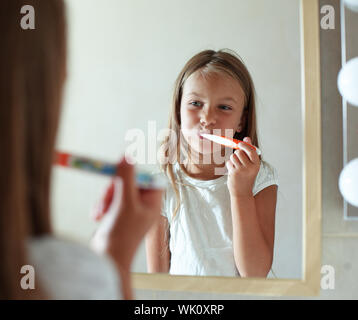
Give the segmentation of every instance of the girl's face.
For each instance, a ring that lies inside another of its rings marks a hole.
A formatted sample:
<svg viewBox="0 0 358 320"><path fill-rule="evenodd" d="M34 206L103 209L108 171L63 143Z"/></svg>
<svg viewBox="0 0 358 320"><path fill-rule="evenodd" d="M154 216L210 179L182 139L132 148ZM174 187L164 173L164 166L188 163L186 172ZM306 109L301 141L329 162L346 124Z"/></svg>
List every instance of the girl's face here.
<svg viewBox="0 0 358 320"><path fill-rule="evenodd" d="M182 133L186 141L194 151L203 154L207 154L219 151L224 148L201 137L199 133L206 133L225 136L232 138L236 131L240 132L243 127L245 119L241 119L244 107L244 103L245 95L238 81L223 73L212 72L203 76L198 70L188 77L184 84L180 109Z"/></svg>

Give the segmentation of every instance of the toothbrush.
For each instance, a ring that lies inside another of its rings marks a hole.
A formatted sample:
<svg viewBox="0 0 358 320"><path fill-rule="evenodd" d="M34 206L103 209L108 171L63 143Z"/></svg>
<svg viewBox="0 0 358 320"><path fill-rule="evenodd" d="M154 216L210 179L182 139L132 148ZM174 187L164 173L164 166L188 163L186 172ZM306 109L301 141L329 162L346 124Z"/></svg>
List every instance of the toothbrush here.
<svg viewBox="0 0 358 320"><path fill-rule="evenodd" d="M199 134L203 137L209 140L222 145L235 149L242 149L239 147L239 143L243 143L255 149L258 155L261 155L261 151L259 149L252 145L243 141L235 139L229 138L222 136L215 135L209 134Z"/></svg>
<svg viewBox="0 0 358 320"><path fill-rule="evenodd" d="M65 167L78 169L86 171L105 175L110 176L115 176L117 172L117 167L115 164L88 158L63 152L58 152L58 150L55 154L55 164L61 166ZM136 182L139 187L143 189L162 189L166 187L166 181L163 176L153 176L152 174L142 171L137 173L136 174Z"/></svg>

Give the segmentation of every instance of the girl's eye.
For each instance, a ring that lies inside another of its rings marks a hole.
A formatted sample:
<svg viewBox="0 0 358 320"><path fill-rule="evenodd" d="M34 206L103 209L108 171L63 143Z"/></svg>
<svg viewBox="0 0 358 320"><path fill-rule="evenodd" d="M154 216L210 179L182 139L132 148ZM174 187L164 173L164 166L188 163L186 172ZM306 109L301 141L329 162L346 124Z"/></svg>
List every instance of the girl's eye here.
<svg viewBox="0 0 358 320"><path fill-rule="evenodd" d="M201 107L201 103L197 101L192 101L194 102L190 102L191 105L199 107L200 105Z"/></svg>
<svg viewBox="0 0 358 320"><path fill-rule="evenodd" d="M231 110L232 108L228 106L224 105L219 106L220 109L225 110Z"/></svg>

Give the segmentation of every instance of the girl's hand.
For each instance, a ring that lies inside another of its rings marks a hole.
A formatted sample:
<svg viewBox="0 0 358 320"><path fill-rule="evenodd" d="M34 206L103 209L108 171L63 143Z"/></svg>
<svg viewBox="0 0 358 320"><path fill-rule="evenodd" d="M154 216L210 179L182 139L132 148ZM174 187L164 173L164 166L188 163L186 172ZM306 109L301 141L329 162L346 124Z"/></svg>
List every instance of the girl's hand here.
<svg viewBox="0 0 358 320"><path fill-rule="evenodd" d="M92 240L92 246L95 250L108 253L119 264L126 269L129 270L137 248L147 232L155 221L160 217L162 194L163 190L149 190L139 189L135 184L135 174L134 166L130 164L123 158L118 167L118 176L113 180L99 204L95 210L94 217L97 221L102 220L100 225L95 235Z"/></svg>
<svg viewBox="0 0 358 320"><path fill-rule="evenodd" d="M252 191L256 177L259 171L261 162L256 150L247 145L243 143L238 144L243 149L238 149L230 156L230 160L226 161L226 166L228 170L228 181L227 183L231 198L232 197L249 197L253 195ZM243 141L252 144L250 137L245 137Z"/></svg>

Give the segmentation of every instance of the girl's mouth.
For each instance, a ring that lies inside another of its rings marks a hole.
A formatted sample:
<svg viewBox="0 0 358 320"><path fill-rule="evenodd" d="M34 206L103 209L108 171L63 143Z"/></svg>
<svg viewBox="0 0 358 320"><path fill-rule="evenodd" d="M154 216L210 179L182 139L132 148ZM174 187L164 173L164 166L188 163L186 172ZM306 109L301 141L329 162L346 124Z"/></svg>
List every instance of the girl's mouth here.
<svg viewBox="0 0 358 320"><path fill-rule="evenodd" d="M198 135L200 139L206 139L201 135L204 134L211 134L211 132L209 131L198 131Z"/></svg>

